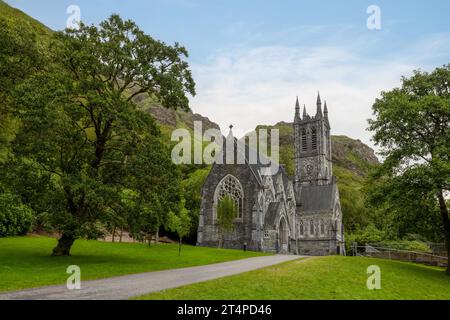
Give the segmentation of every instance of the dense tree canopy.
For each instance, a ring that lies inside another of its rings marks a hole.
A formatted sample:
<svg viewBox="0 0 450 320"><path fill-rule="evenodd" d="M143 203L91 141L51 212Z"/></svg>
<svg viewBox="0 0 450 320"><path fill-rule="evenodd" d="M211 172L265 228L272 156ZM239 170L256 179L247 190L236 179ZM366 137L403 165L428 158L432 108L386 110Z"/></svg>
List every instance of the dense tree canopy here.
<svg viewBox="0 0 450 320"><path fill-rule="evenodd" d="M396 214L397 218L404 219L412 215L415 224L436 223L436 211L440 214L440 223L449 253L450 253L450 225L448 211L448 205L444 197L450 190L450 64L437 69L430 73L418 71L410 78L403 78L401 87L388 92L382 92L381 98L377 99L373 107L375 118L369 121L369 130L374 131L374 142L381 147L383 155L387 158L374 176L376 182L369 194L373 204L386 207ZM419 205L422 211L410 210L415 205Z"/></svg>
<svg viewBox="0 0 450 320"><path fill-rule="evenodd" d="M48 210L49 220L62 234L53 255L68 255L75 238L82 236L96 236L113 217L128 223L133 234L154 232L167 218L167 212L179 206L179 173L171 161L169 152L162 142L159 131L151 117L137 107L132 98L140 94L148 94L167 107L189 109L186 94L195 94L194 85L188 65L183 59L187 54L186 50L177 44L169 46L146 35L131 21L123 21L118 15L113 15L98 27L82 25L79 29L56 33L50 48L50 58L53 63L14 88L14 113L20 120L21 125L13 144L15 154L21 161L21 165L48 176L53 188L41 190L52 205Z"/></svg>
<svg viewBox="0 0 450 320"><path fill-rule="evenodd" d="M21 28L3 19L0 19L0 112L0 161L4 161L9 152L9 144L14 136L17 125L16 121L11 116L9 113L11 98L10 94L14 87L39 69L43 63L43 57L39 52L36 43L35 35L26 28Z"/></svg>

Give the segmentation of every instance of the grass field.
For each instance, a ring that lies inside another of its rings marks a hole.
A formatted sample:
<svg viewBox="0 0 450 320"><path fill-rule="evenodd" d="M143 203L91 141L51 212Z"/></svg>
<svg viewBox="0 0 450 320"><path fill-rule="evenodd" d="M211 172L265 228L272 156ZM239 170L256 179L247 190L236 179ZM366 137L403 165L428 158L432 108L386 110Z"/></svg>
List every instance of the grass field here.
<svg viewBox="0 0 450 320"><path fill-rule="evenodd" d="M237 275L163 291L136 298L139 299L450 299L450 277L446 276L443 269L416 264L370 258L354 257L329 256L302 259ZM366 282L368 277L366 268L371 265L378 265L381 270L381 290L367 290Z"/></svg>
<svg viewBox="0 0 450 320"><path fill-rule="evenodd" d="M45 237L30 236L24 237L0 238L0 291L12 290L54 284L63 284L69 275L65 272L69 265L78 265L81 269L81 276L82 280L96 279L127 274L201 265L227 261L261 255L260 253L199 247L183 245L181 256L178 256L178 244L162 244L149 246L144 244L134 243L116 243L81 240L76 241L71 252L73 256L67 257L50 257L52 250L56 243L56 239Z"/></svg>

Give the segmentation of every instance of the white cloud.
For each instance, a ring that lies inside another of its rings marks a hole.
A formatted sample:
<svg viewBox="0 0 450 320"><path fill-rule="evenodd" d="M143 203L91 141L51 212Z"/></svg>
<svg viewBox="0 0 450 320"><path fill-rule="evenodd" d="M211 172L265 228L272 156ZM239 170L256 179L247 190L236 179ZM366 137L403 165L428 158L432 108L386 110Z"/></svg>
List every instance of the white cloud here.
<svg viewBox="0 0 450 320"><path fill-rule="evenodd" d="M320 90L321 97L327 101L332 129L332 134L344 134L353 138L359 139L373 147L370 138L371 134L365 130L367 126L367 119L371 117L371 106L382 90L387 90L400 85L400 76L410 75L412 70L419 68L428 69L421 62L433 55L439 55L438 51L429 48L448 48L441 37L432 39L425 50L422 42L421 49L405 48L405 52L416 52L421 54L405 56L400 53L388 58L368 59L366 53L370 49L365 41L356 41L343 45L321 46L289 46L285 45L267 46L251 46L243 45L217 52L209 61L192 66L197 85L198 95L190 101L194 111L206 116L219 124L224 131L230 123L234 125L234 131L237 136L254 129L257 124L274 124L280 121L293 121L295 98L297 94L301 104L305 103L309 114L314 114L317 91Z"/></svg>

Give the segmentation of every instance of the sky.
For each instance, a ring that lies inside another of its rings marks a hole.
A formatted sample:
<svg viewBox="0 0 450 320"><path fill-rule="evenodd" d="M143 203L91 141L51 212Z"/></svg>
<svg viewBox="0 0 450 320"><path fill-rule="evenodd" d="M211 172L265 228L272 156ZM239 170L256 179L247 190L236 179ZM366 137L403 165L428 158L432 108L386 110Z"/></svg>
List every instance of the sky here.
<svg viewBox="0 0 450 320"><path fill-rule="evenodd" d="M371 106L380 93L401 85L401 76L411 76L413 70L429 71L450 62L450 0L419 1L415 0L382 1L378 0L315 1L283 0L76 0L6 0L9 4L21 10L55 30L65 29L69 15L68 6L75 5L80 9L81 20L89 24L97 24L113 13L135 21L144 32L170 45L177 41L189 50L189 61L196 84L197 95L190 98L191 109L219 124L224 132L233 124L233 133L238 136L252 130L259 124L274 124L280 121L293 122L296 95L310 114L314 114L317 91L327 103L332 134L343 134L372 146L371 133L367 131L367 119L372 117ZM374 15L373 4L379 9L378 20ZM380 22L374 30L374 22Z"/></svg>

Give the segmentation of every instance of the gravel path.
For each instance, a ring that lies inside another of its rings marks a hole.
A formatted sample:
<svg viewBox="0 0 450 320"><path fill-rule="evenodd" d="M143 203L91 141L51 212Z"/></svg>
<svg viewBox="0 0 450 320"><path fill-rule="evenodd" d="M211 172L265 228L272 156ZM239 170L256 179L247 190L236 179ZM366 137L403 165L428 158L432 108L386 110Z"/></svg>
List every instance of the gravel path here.
<svg viewBox="0 0 450 320"><path fill-rule="evenodd" d="M0 294L0 300L8 300L12 299L27 300L63 300L67 299L72 300L87 300L91 299L112 300L127 299L136 296L148 293L181 286L245 272L301 258L303 256L287 255L274 255L270 256L263 256L214 264L192 267L151 272L121 276L103 279L86 281L81 281L81 290L68 290L65 285L49 286L10 292Z"/></svg>

